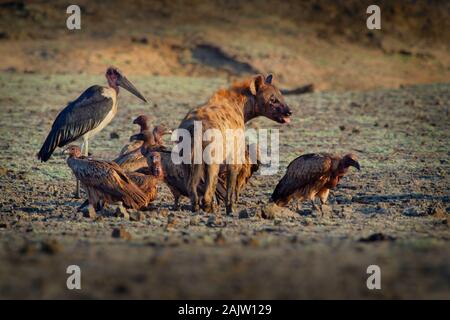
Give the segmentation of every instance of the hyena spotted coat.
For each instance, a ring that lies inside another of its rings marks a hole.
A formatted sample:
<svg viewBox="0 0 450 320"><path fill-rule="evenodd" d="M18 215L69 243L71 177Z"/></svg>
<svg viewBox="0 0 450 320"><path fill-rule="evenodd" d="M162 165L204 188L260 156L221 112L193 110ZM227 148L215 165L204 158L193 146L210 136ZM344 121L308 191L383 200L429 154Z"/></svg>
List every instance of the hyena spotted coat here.
<svg viewBox="0 0 450 320"><path fill-rule="evenodd" d="M281 124L290 123L291 110L285 102L280 90L272 84L272 75L268 75L265 79L264 75L257 75L247 81L234 85L230 88L216 92L205 105L192 109L181 122L179 129L186 129L190 132L192 145L191 152L192 162L184 166L187 187L189 191L192 205L192 211L196 212L200 209L199 198L203 198L203 209L207 212L214 212L213 199L217 184L220 164L207 164L203 161L199 164L194 164L194 121L201 121L203 133L209 129L217 129L221 132L223 139L223 144L227 145L226 129L245 130L245 123L258 116L264 116ZM226 164L228 174L227 178L226 209L228 214L233 213L234 209L237 179L238 174L241 169L241 163ZM204 195L199 195L197 187L203 177L206 184ZM201 145L202 151L206 148L210 141L202 141ZM224 164L230 149L223 153L222 162Z"/></svg>

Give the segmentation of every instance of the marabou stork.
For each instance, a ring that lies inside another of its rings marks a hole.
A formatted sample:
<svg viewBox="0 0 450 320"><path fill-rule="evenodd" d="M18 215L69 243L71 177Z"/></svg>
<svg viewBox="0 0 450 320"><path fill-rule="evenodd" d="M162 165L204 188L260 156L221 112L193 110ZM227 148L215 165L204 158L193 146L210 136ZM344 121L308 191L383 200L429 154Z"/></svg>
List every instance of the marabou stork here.
<svg viewBox="0 0 450 320"><path fill-rule="evenodd" d="M125 89L145 102L148 102L143 96L125 76L116 67L109 67L106 72L106 78L108 82L108 87L96 85L90 87L85 91L75 100L71 102L59 113L52 126L51 130L46 139L37 156L43 162L47 161L57 147L62 147L80 138L83 138L82 151L83 155L88 156L88 151L89 139L102 130L107 125L108 125L117 113L117 98L119 91L119 86ZM79 182L77 179L77 184L76 197L80 196Z"/></svg>

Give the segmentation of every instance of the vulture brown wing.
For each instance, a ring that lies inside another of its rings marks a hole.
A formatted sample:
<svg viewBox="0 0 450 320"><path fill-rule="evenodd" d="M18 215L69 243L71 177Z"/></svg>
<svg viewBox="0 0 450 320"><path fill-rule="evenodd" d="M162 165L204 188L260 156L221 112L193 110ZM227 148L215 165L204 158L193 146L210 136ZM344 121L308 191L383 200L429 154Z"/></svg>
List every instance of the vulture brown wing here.
<svg viewBox="0 0 450 320"><path fill-rule="evenodd" d="M290 163L283 178L278 183L271 197L273 201L287 197L291 195L299 189L305 186L315 182L323 177L331 170L332 160L329 155L319 154L306 154L308 155L303 155L297 158Z"/></svg>
<svg viewBox="0 0 450 320"><path fill-rule="evenodd" d="M134 171L147 167L147 163L146 159L141 152L140 148L138 148L132 151L121 155L113 161L119 165L120 165L120 167L126 171Z"/></svg>
<svg viewBox="0 0 450 320"><path fill-rule="evenodd" d="M117 159L118 159L122 156L132 152L138 149L140 149L143 143L142 141L135 141L133 142L128 144L124 146L121 150ZM117 162L116 160L113 161Z"/></svg>
<svg viewBox="0 0 450 320"><path fill-rule="evenodd" d="M87 187L92 187L100 191L110 195L114 198L123 202L126 207L137 209L145 205L147 200L145 195L122 170L117 164L94 160L76 160L71 167L76 177Z"/></svg>

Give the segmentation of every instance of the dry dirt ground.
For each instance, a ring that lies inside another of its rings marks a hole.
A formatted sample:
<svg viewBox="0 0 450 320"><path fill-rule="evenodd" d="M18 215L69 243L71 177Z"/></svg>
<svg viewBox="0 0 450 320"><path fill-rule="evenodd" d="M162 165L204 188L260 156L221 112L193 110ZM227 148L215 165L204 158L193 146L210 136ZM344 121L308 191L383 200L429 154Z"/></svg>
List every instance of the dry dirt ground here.
<svg viewBox="0 0 450 320"><path fill-rule="evenodd" d="M172 211L172 197L163 185L160 189L160 196L140 221L130 221L119 217L99 216L95 219L86 218L75 210L81 201L73 198L75 182L62 156L56 153L48 163L39 163L35 156L57 113L66 102L90 84L105 82L101 76L20 74L3 72L0 77L0 298L325 298L450 298L449 168L449 118L450 84L421 85L363 92L317 93L286 98L294 111L292 125L280 126L266 119L253 120L249 125L258 128L275 128L280 130L280 172L275 176L255 176L246 190L239 205L240 214L232 217L195 215L188 211L186 199L182 211ZM175 128L188 109L207 99L216 88L228 85L224 80L167 76L129 76L153 103L146 105L125 92L121 92L117 117L90 144L94 157L112 159L136 129L131 123L132 119L142 113L152 116L152 123L164 123ZM331 196L330 217L320 218L312 214L307 202L298 213L294 207L273 219L262 219L260 215L274 187L288 163L298 155L315 151L354 152L360 156L361 172L351 171ZM73 264L82 267L82 290L69 291L66 287L66 267ZM370 291L366 286L366 267L373 264L380 266L382 274L382 289ZM115 228L123 228L123 238L112 237Z"/></svg>

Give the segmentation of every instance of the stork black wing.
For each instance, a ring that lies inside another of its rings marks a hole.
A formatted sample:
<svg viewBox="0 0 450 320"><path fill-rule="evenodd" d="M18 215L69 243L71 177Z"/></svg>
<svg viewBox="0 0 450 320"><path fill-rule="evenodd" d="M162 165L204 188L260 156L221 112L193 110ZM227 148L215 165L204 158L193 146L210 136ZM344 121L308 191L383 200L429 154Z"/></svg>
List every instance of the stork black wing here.
<svg viewBox="0 0 450 320"><path fill-rule="evenodd" d="M98 126L111 110L113 105L113 99L102 95L103 86L94 85L86 90L83 94L74 101L69 103L59 114L53 123L52 128L38 154L38 159L44 162L48 160L56 148L69 144Z"/></svg>

